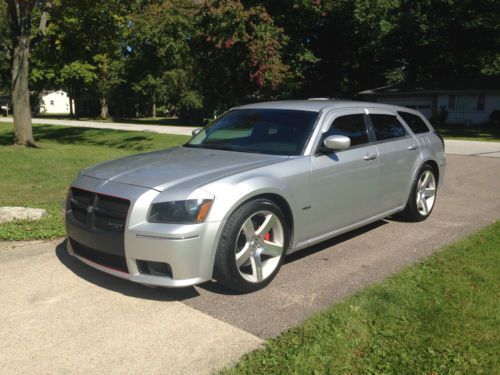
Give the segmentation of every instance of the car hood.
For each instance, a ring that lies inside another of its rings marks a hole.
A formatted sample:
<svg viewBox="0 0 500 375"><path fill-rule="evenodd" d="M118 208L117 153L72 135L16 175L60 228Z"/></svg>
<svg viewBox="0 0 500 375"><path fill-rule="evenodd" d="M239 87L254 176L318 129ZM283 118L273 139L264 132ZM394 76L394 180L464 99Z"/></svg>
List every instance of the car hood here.
<svg viewBox="0 0 500 375"><path fill-rule="evenodd" d="M175 147L170 149L148 153L135 155L99 164L82 171L83 175L99 179L108 180L120 183L150 188L161 191L177 185L186 184L193 188L233 174L288 159L287 156L268 155L183 147Z"/></svg>

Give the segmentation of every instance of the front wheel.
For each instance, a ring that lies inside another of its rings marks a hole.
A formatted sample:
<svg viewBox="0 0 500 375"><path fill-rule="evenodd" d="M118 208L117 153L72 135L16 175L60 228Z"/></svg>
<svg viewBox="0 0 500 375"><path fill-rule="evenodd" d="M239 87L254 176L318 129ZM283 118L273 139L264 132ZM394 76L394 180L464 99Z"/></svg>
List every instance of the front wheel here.
<svg viewBox="0 0 500 375"><path fill-rule="evenodd" d="M423 221L430 215L434 207L436 198L437 188L437 183L434 170L430 165L427 164L422 167L416 180L413 184L409 199L405 208L401 215L406 219L413 221Z"/></svg>
<svg viewBox="0 0 500 375"><path fill-rule="evenodd" d="M214 276L218 282L238 292L251 292L265 287L276 276L283 261L289 241L289 229L283 214L277 205L266 199L257 199L246 203L236 210L229 218L224 227L218 247L215 262Z"/></svg>

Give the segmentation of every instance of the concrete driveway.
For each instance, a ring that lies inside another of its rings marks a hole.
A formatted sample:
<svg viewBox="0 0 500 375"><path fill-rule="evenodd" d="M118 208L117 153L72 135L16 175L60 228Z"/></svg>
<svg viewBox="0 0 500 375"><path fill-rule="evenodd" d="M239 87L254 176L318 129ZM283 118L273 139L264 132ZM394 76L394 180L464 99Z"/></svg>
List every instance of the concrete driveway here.
<svg viewBox="0 0 500 375"><path fill-rule="evenodd" d="M186 373L209 373L229 363L243 353L260 345L260 339L274 336L343 297L377 281L426 256L442 246L463 237L500 217L500 159L450 155L444 188L439 193L432 217L421 223L408 223L387 219L290 256L275 281L264 290L249 295L235 295L213 282L180 290L152 289L130 283L98 272L68 256L62 240L22 244L19 248L11 248L12 244L4 243L0 254L0 373Z"/></svg>
<svg viewBox="0 0 500 375"><path fill-rule="evenodd" d="M492 142L460 140L445 140L445 145L447 154L464 155L475 156L494 157L500 158L500 142Z"/></svg>
<svg viewBox="0 0 500 375"><path fill-rule="evenodd" d="M58 241L17 244L15 248L5 243L0 246L0 374L116 374L206 374L231 363L244 353L260 346L262 340L251 334L179 302L167 293L159 293L155 290L120 282L78 264L68 256L62 242Z"/></svg>

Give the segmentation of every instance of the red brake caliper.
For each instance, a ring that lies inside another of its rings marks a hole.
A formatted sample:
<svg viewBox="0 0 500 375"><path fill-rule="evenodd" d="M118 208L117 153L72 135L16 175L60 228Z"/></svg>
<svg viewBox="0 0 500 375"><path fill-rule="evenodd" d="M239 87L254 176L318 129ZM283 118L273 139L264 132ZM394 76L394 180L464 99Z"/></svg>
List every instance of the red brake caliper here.
<svg viewBox="0 0 500 375"><path fill-rule="evenodd" d="M270 232L266 233L264 236L264 240L269 241L270 239Z"/></svg>

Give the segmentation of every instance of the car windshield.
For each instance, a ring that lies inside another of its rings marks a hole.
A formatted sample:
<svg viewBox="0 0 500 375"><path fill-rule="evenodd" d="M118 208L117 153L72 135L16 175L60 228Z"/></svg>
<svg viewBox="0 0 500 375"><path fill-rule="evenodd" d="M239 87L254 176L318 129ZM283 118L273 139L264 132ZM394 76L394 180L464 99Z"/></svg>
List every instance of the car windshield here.
<svg viewBox="0 0 500 375"><path fill-rule="evenodd" d="M279 155L300 155L303 151L304 147L312 132L318 113L310 111L272 109L237 109L228 112L193 137L185 146L189 147L204 148Z"/></svg>

